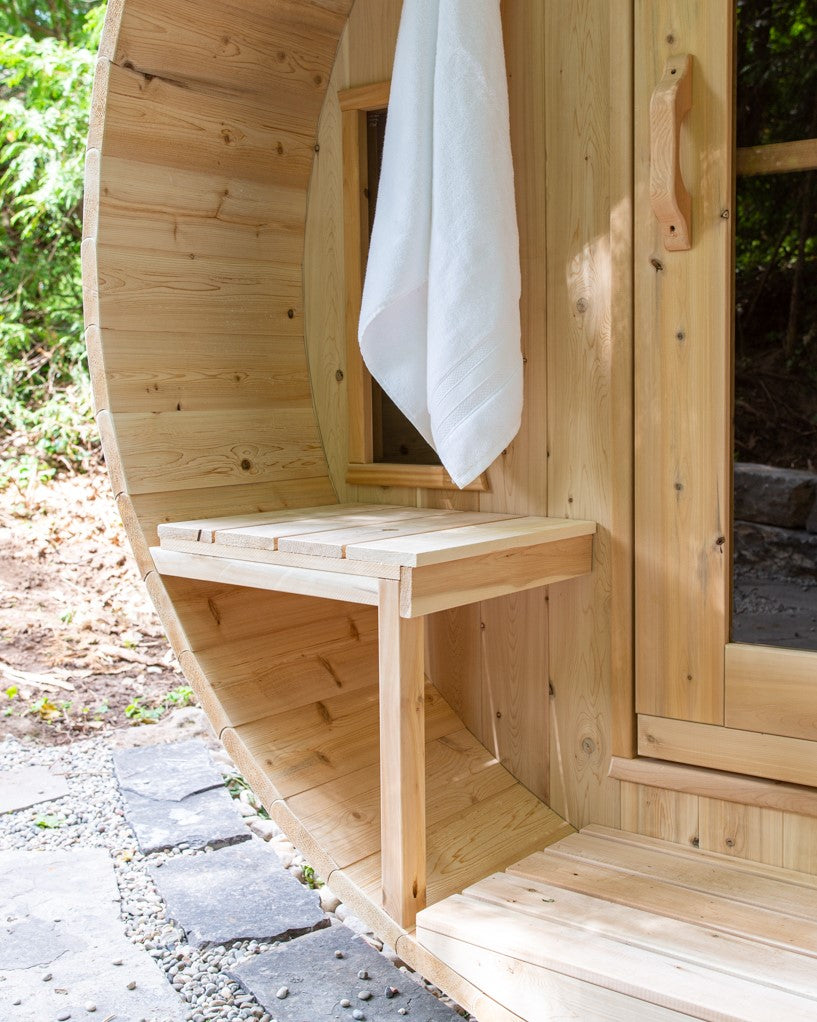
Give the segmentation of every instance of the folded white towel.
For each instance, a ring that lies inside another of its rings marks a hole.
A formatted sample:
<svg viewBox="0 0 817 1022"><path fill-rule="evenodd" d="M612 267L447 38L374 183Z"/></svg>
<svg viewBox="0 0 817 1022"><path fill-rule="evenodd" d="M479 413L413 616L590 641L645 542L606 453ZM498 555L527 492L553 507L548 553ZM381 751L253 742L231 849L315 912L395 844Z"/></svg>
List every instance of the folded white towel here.
<svg viewBox="0 0 817 1022"><path fill-rule="evenodd" d="M359 335L361 351L371 374L437 452L456 485L464 486L478 476L512 440L519 428L522 404L522 366L519 311L520 284L519 249L513 187L507 88L498 0L404 0L392 80L382 166L362 304Z"/></svg>

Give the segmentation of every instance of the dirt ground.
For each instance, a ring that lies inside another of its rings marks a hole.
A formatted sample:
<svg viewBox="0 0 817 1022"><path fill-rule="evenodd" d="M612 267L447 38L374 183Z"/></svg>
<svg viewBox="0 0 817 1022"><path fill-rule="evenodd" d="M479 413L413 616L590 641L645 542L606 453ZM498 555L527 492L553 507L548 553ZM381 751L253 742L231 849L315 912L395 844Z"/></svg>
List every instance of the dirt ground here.
<svg viewBox="0 0 817 1022"><path fill-rule="evenodd" d="M137 571L112 499L107 476L100 469L89 475L68 477L22 491L11 487L0 493L0 741L7 735L48 744L62 744L86 736L139 725L188 700L185 683Z"/></svg>

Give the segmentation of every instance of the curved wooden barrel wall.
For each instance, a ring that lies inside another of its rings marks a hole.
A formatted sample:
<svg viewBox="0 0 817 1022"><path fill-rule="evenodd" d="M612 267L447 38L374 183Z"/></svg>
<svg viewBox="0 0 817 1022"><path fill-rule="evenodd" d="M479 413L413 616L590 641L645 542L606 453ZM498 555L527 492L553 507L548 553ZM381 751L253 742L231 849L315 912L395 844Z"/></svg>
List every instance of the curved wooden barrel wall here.
<svg viewBox="0 0 817 1022"><path fill-rule="evenodd" d="M523 269L523 344L526 360L526 415L518 438L490 470L487 494L353 487L345 483L345 388L336 371L345 367L341 152L338 90L389 78L401 0L110 0L95 89L89 145L83 258L88 345L98 420L116 498L141 570L183 667L229 748L234 729L274 707L285 711L377 683L375 608L157 575L148 552L160 522L356 500L587 518L600 522L593 577L434 615L429 621L428 675L466 726L523 784L573 822L619 823L618 785L604 778L611 744L610 677L617 666L626 685L627 634L626 526L614 551L609 528L628 519L627 457L614 458L627 445L626 423L613 430L611 391L627 402L628 345L611 350L610 191L610 26L618 24L604 0L547 5L538 0L506 0L503 7ZM266 801L279 797L260 763L250 778ZM420 964L453 992L457 983L432 960ZM611 577L623 563L617 591L625 599L611 605ZM320 848L303 847L320 868ZM264 751L243 749L245 763ZM421 953L404 943L407 961ZM280 822L297 829L282 807Z"/></svg>

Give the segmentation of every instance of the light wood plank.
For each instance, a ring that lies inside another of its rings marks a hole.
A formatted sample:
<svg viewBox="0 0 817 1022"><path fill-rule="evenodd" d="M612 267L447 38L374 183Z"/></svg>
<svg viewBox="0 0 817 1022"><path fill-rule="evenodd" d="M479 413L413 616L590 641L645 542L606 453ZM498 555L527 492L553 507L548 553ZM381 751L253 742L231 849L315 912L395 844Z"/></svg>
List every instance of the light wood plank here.
<svg viewBox="0 0 817 1022"><path fill-rule="evenodd" d="M259 484L212 486L190 490L162 491L157 493L127 494L115 490L117 505L142 574L153 568L148 548L159 543L158 524L207 515L241 514L246 511L256 512L302 505L315 506L332 502L337 499L327 475L306 479L266 481Z"/></svg>
<svg viewBox="0 0 817 1022"><path fill-rule="evenodd" d="M354 485L415 487L425 489L484 492L489 489L488 477L484 474L462 488L457 486L442 466L427 465L390 464L379 462L367 463L349 463L345 476L347 483Z"/></svg>
<svg viewBox="0 0 817 1022"><path fill-rule="evenodd" d="M726 646L726 710L725 722L728 727L817 741L817 652L774 648L755 645L731 643Z"/></svg>
<svg viewBox="0 0 817 1022"><path fill-rule="evenodd" d="M482 626L480 633L483 680L481 734L486 736L485 744L508 770L543 802L547 802L549 787L549 703L547 676L540 666L547 663L547 592L545 588L537 588L528 593L514 594L480 604Z"/></svg>
<svg viewBox="0 0 817 1022"><path fill-rule="evenodd" d="M697 862L703 857L708 861L721 864L730 870L777 881L788 885L803 886L811 890L817 886L817 881L812 877L793 868L785 869L766 864L721 855L712 851L702 852L677 844L670 845L666 842L601 826L590 825L581 832L603 837L607 840L641 848L652 847L662 852Z"/></svg>
<svg viewBox="0 0 817 1022"><path fill-rule="evenodd" d="M817 169L817 139L804 139L795 141L740 148L736 149L736 174L741 175L752 175L780 173Z"/></svg>
<svg viewBox="0 0 817 1022"><path fill-rule="evenodd" d="M372 390L371 377L363 361L358 344L358 327L368 245L368 209L363 197L369 185L365 144L366 131L365 114L354 108L341 113L342 125L344 264L347 414L349 418L348 441L348 462L365 463L373 461L372 408Z"/></svg>
<svg viewBox="0 0 817 1022"><path fill-rule="evenodd" d="M426 866L424 682L424 638L422 621L407 622L400 617L400 587L398 581L382 580L379 591L380 756L381 882L382 906L401 927L413 926L417 912L426 904Z"/></svg>
<svg viewBox="0 0 817 1022"><path fill-rule="evenodd" d="M237 178L306 187L311 169L314 141L311 133L320 105L315 106L312 117L292 117L285 108L279 109L275 119L246 103L246 97L226 96L157 77L151 78L134 70L109 64L104 133L100 147L104 153L123 158L187 169L205 166ZM100 144L92 135L88 145Z"/></svg>
<svg viewBox="0 0 817 1022"><path fill-rule="evenodd" d="M593 522L530 516L526 517L512 517L486 525L465 526L461 529L451 529L435 534L349 545L346 556L356 559L368 559L414 567L437 564L456 559L530 546L534 543L555 542L581 536L592 536L597 528Z"/></svg>
<svg viewBox="0 0 817 1022"><path fill-rule="evenodd" d="M815 1002L691 964L679 969L674 961L659 954L611 941L601 941L592 933L518 913L510 914L503 908L459 896L429 910L421 918L420 938L427 946L434 933L456 938L471 952L477 947L486 948L550 973L562 974L632 999L629 1006L630 1015L621 1018L646 1018L652 1004L701 1019L736 1022L759 1018L756 1008L760 995L775 1013L782 1012L805 1021L814 1010ZM513 997L508 1006L518 1011ZM492 976L487 985L494 989Z"/></svg>
<svg viewBox="0 0 817 1022"><path fill-rule="evenodd" d="M683 888L687 890L725 899L729 902L806 920L813 921L817 912L817 892L784 881L776 876L764 877L759 871L751 872L730 869L727 855L714 860L706 856L676 855L672 847L643 846L635 841L626 844L585 832L565 839L558 848L551 848L548 855L594 864ZM724 907L726 913L732 909Z"/></svg>
<svg viewBox="0 0 817 1022"><path fill-rule="evenodd" d="M783 866L788 869L801 871L808 874L817 875L817 820L789 814L783 814Z"/></svg>
<svg viewBox="0 0 817 1022"><path fill-rule="evenodd" d="M429 953L443 960L473 983L488 986L493 994L522 1018L539 1022L555 1022L562 1019L579 1019L583 1022L631 1022L635 1016L642 1022L688 1022L689 1016L607 989L596 984L574 979L557 970L540 968L522 959L462 941L457 935L448 935L421 928L418 938Z"/></svg>
<svg viewBox="0 0 817 1022"><path fill-rule="evenodd" d="M699 843L699 801L698 796L672 790L627 784L622 789L622 828L654 838L694 847Z"/></svg>
<svg viewBox="0 0 817 1022"><path fill-rule="evenodd" d="M131 66L153 76L171 78L180 83L240 97L259 106L266 101L274 112L287 105L298 113L305 125L317 115L337 39L345 20L341 5L335 11L320 4L302 8L290 3L277 3L273 11L264 4L248 10L234 3L223 3L204 18L197 0L159 0L128 12L127 28L114 52L117 63Z"/></svg>
<svg viewBox="0 0 817 1022"><path fill-rule="evenodd" d="M407 617L414 617L481 600L487 600L560 581L587 573L591 570L592 539L589 535L518 549L502 550L477 557L466 557L457 563L454 572L448 562L410 569L402 568L401 613Z"/></svg>
<svg viewBox="0 0 817 1022"><path fill-rule="evenodd" d="M380 850L380 779L367 767L289 799L289 806L319 844L325 845L340 869ZM518 783L467 730L463 729L426 744L426 823L430 829L467 808L508 790Z"/></svg>
<svg viewBox="0 0 817 1022"><path fill-rule="evenodd" d="M382 109L388 106L390 90L390 80L337 91L341 111L347 111L352 110L365 111Z"/></svg>
<svg viewBox="0 0 817 1022"><path fill-rule="evenodd" d="M253 561L241 561L173 551L155 547L150 550L157 569L161 574L212 581L218 584L231 584L254 588L271 589L279 591L376 606L378 598L378 579L329 571L317 571L305 568L287 567Z"/></svg>
<svg viewBox="0 0 817 1022"><path fill-rule="evenodd" d="M322 641L312 650L287 654L280 652L272 641L261 635L252 641L204 650L194 655L199 669L207 679L230 725L236 727L254 722L274 712L285 712L330 698L340 693L357 691L378 683L376 636L348 637Z"/></svg>
<svg viewBox="0 0 817 1022"><path fill-rule="evenodd" d="M376 773L379 756L378 693L376 685L371 688L340 694L310 706L270 716L235 728L249 754L257 759L285 799L366 767ZM461 724L441 697L428 685L425 692L425 723L427 740L435 740L460 730ZM380 905L379 891L380 877L378 873L375 900Z"/></svg>
<svg viewBox="0 0 817 1022"><path fill-rule="evenodd" d="M311 408L264 411L257 409L214 412L122 413L115 418L116 438L129 493L135 494L211 487L217 478L227 485L326 476L326 464Z"/></svg>
<svg viewBox="0 0 817 1022"><path fill-rule="evenodd" d="M776 911L745 904L713 894L703 893L649 877L639 876L547 852L535 854L510 868L509 873L528 879L543 880L551 884L621 905L628 905L641 910L762 942L786 950L817 958L817 927L810 921L780 914Z"/></svg>
<svg viewBox="0 0 817 1022"><path fill-rule="evenodd" d="M817 762L812 742L800 739L643 715L639 719L639 753L651 757L733 772L743 771L762 778L774 778L792 783L813 786L817 785Z"/></svg>
<svg viewBox="0 0 817 1022"><path fill-rule="evenodd" d="M731 136L734 85L732 24L734 5L728 0L715 0L702 6L678 5L668 0L638 0L635 6L635 109L645 111L668 57L689 52L705 76L705 90L697 88L682 138L681 162L693 195L691 251L666 252L649 203L649 118L635 117L635 396L636 410L635 543L639 554L636 580L637 664L637 700L638 712L718 724L723 722L723 648L729 636L728 589L731 572L730 505L731 451L730 447L732 291L733 155Z"/></svg>
<svg viewBox="0 0 817 1022"><path fill-rule="evenodd" d="M723 854L781 866L783 861L783 817L781 812L754 806L741 805L722 800L701 798L699 802L700 826L700 847L704 850L713 850Z"/></svg>
<svg viewBox="0 0 817 1022"><path fill-rule="evenodd" d="M519 784L466 809L427 830L427 898L429 904L435 904L488 874L505 868L521 855L559 840L572 832L572 828L560 817ZM377 897L380 880L380 856L378 852L345 868L344 873L363 890Z"/></svg>
<svg viewBox="0 0 817 1022"><path fill-rule="evenodd" d="M238 337L248 334L270 336L303 336L301 269L299 265L234 259L214 256L197 256L193 259L182 253L154 252L100 245L90 238L82 243L84 280L99 293L86 310L86 326L98 325L105 329L169 334L194 331ZM98 283L94 285L93 268L98 266Z"/></svg>
<svg viewBox="0 0 817 1022"><path fill-rule="evenodd" d="M221 335L149 333L106 331L104 365L109 407L113 412L157 412L265 408L308 408L312 401L301 339L292 337L277 338L248 336L243 339L240 366L236 366L229 352L232 338Z"/></svg>
<svg viewBox="0 0 817 1022"><path fill-rule="evenodd" d="M220 545L226 544L229 532L239 529L250 529L262 525L295 522L320 518L330 518L336 515L342 516L356 509L357 505L336 503L312 507L272 509L268 511L204 518L159 524L158 533L162 541L187 541L214 544L217 532ZM372 509L371 505L361 507L362 513ZM274 541L270 548L274 549Z"/></svg>
<svg viewBox="0 0 817 1022"><path fill-rule="evenodd" d="M317 130L318 150L315 157L308 196L304 250L304 319L306 344L317 417L321 431L331 476L340 498L346 500L358 498L357 488L346 483L345 474L348 457L348 428L346 361L345 305L343 247L343 171L341 151L341 114L337 99L338 82L347 80L348 34L344 34L336 58Z"/></svg>
<svg viewBox="0 0 817 1022"><path fill-rule="evenodd" d="M610 776L620 780L653 787L766 808L783 810L810 816L817 816L817 791L811 788L755 778L740 774L718 771L641 757L634 759L614 757L610 765Z"/></svg>
<svg viewBox="0 0 817 1022"><path fill-rule="evenodd" d="M255 522L245 521L235 526L227 520L213 530L214 544L247 549L280 549L278 540L288 537L335 531L344 524L351 528L356 525L367 524L375 525L387 522L400 522L416 515L416 511L397 505L375 504L347 504L315 509L311 514L307 508L302 515L295 513L266 521L259 519Z"/></svg>
<svg viewBox="0 0 817 1022"><path fill-rule="evenodd" d="M445 529L466 527L470 524L480 524L503 519L502 515L492 515L481 512L447 512L436 509L411 509L399 514L390 515L379 521L362 522L356 523L352 518L347 525L335 529L318 532L305 536L294 534L280 539L278 547L283 551L329 557L344 557L348 547L377 542L380 538L395 539L432 533L437 534Z"/></svg>
<svg viewBox="0 0 817 1022"><path fill-rule="evenodd" d="M633 461L635 448L633 413L633 155L633 56L634 32L632 4L627 0L617 0L609 5L610 67L609 135L610 141L610 276L610 383L611 393L610 466L611 515L610 584L614 597L610 603L610 634L611 750L614 755L635 756L636 744L633 593L634 561Z"/></svg>
<svg viewBox="0 0 817 1022"><path fill-rule="evenodd" d="M234 560L301 568L306 568L320 571L327 570L353 576L357 575L372 578L384 578L399 579L401 570L396 565L379 565L374 562L350 562L344 559L300 554L293 554L260 549L248 549L237 546L229 546L219 543L212 544L188 541L168 540L162 542L163 549L181 553L190 553L212 558L226 557Z"/></svg>
<svg viewBox="0 0 817 1022"><path fill-rule="evenodd" d="M617 905L547 884L498 873L463 891L465 896L504 908L510 913L518 912L590 932L598 937L655 953L678 962L691 964L812 1000L817 1000L813 964L808 958L749 940L712 932L706 928L663 917L659 927L652 913Z"/></svg>

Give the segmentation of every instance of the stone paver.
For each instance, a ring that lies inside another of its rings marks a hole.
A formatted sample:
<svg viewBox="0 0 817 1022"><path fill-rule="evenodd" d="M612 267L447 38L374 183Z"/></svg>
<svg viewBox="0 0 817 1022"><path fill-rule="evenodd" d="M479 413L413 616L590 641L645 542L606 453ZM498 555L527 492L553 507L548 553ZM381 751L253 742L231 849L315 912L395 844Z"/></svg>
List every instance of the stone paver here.
<svg viewBox="0 0 817 1022"><path fill-rule="evenodd" d="M0 772L0 814L29 807L39 803L60 798L68 794L69 789L64 776L54 773L43 767L29 767L16 770Z"/></svg>
<svg viewBox="0 0 817 1022"><path fill-rule="evenodd" d="M117 1022L137 1022L145 1017L154 1022L181 1022L186 1016L181 1002L153 961L127 938L119 915L119 898L112 861L106 850L76 847L52 852L24 851L0 851L0 886L3 909L0 924L0 1012L3 1022L39 1022L59 1018L88 1018L87 1003L96 1005L95 1019L115 1018Z"/></svg>
<svg viewBox="0 0 817 1022"><path fill-rule="evenodd" d="M404 1016L411 1022L451 1022L461 1017L371 948L362 938L356 937L344 926L332 926L242 962L231 973L266 1009L279 1022L331 1022L351 1022L355 1010L360 1011L368 1022L399 1022ZM282 999L277 996L284 986L288 994ZM363 1001L357 995L362 992L372 995ZM386 988L398 991L391 997L386 996ZM359 979L359 972L367 973L370 979ZM340 1003L345 999L351 1003L348 1007ZM336 958L335 951L340 951L344 957Z"/></svg>
<svg viewBox="0 0 817 1022"><path fill-rule="evenodd" d="M190 740L170 744L118 750L112 753L116 775L122 792L132 792L143 797L164 800L180 801L190 795L223 786L223 778L215 766L206 747L199 740Z"/></svg>
<svg viewBox="0 0 817 1022"><path fill-rule="evenodd" d="M158 800L124 791L125 816L135 833L140 850L146 854L175 847L186 843L189 847L198 849L210 845L215 848L225 845L249 840L252 836L226 789L224 787L186 796L183 800Z"/></svg>
<svg viewBox="0 0 817 1022"><path fill-rule="evenodd" d="M329 921L320 908L318 893L303 886L283 868L280 860L262 840L254 839L198 855L177 857L150 869L160 893L166 902L168 914L185 932L191 944L199 947L210 944L223 944L242 939L273 940L293 937L327 925Z"/></svg>

